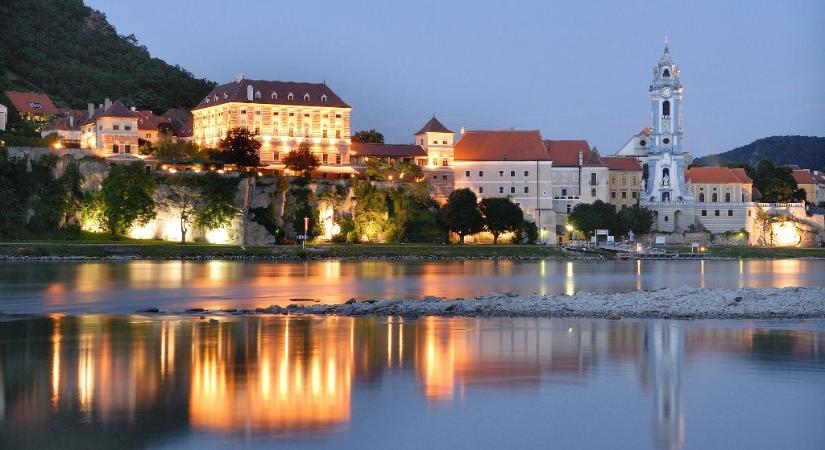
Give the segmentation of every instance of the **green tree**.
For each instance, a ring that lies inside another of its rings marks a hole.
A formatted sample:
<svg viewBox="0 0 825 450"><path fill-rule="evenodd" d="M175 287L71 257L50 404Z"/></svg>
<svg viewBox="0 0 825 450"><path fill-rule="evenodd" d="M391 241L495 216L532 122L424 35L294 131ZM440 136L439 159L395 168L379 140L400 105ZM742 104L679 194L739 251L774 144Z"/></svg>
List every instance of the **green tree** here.
<svg viewBox="0 0 825 450"><path fill-rule="evenodd" d="M470 189L465 188L453 191L448 198L448 200L439 212L439 219L446 229L459 235L460 243L463 244L466 235L471 235L482 231L484 224L481 214L478 208L477 197Z"/></svg>
<svg viewBox="0 0 825 450"><path fill-rule="evenodd" d="M114 165L101 185L100 198L102 209L103 228L113 236L122 235L134 224L144 224L156 216L156 206L153 196L157 186L155 176L145 171L142 161L127 165Z"/></svg>
<svg viewBox="0 0 825 450"><path fill-rule="evenodd" d="M222 227L229 224L238 211L233 202L234 196L237 189L237 179L226 177L222 177L214 173L196 174L186 174L182 173L169 176L163 181L169 187L169 193L165 198L168 205L178 210L181 235L181 242L186 242L186 236L193 226L206 230Z"/></svg>
<svg viewBox="0 0 825 450"><path fill-rule="evenodd" d="M383 181L387 172L391 167L389 163L382 158L374 158L374 157L366 160L365 164L366 168L366 174L369 179L377 181Z"/></svg>
<svg viewBox="0 0 825 450"><path fill-rule="evenodd" d="M617 215L615 206L604 202L600 200L596 200L593 204L581 203L575 206L571 212L569 222L579 231L587 237L592 236L596 229L601 229L616 230L616 219Z"/></svg>
<svg viewBox="0 0 825 450"><path fill-rule="evenodd" d="M423 171L422 167L417 164L410 162L401 161L395 165L394 169L399 175L399 179L413 180L419 178L423 176Z"/></svg>
<svg viewBox="0 0 825 450"><path fill-rule="evenodd" d="M242 127L238 127L228 130L226 136L219 141L218 148L220 151L220 157L223 163L230 164L234 164L241 168L255 167L260 166L260 161L259 150L261 145L247 129Z"/></svg>
<svg viewBox="0 0 825 450"><path fill-rule="evenodd" d="M291 151L285 156L283 161L286 167L289 169L300 173L302 177L309 178L312 171L316 169L320 163L317 157L311 151L308 143L302 142L298 147Z"/></svg>
<svg viewBox="0 0 825 450"><path fill-rule="evenodd" d="M379 132L374 129L369 129L371 130L365 131L366 130L359 131L351 135L351 142L356 143L373 143L384 144L384 138L383 134Z"/></svg>
<svg viewBox="0 0 825 450"><path fill-rule="evenodd" d="M492 197L482 199L479 204L479 209L483 217L485 227L494 237L493 243L497 245L499 236L502 233L517 231L524 221L523 212L519 206L514 203L507 197Z"/></svg>
<svg viewBox="0 0 825 450"><path fill-rule="evenodd" d="M635 233L646 233L650 231L654 222L654 213L649 209L636 205L619 210L617 217L618 231L621 233L626 233L632 229Z"/></svg>

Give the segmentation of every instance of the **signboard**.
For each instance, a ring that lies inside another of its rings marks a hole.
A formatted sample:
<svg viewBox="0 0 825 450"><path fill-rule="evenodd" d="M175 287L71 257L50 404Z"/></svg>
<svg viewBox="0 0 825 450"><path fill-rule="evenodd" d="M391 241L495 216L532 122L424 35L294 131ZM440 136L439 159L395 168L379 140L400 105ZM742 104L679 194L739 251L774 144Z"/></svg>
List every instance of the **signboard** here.
<svg viewBox="0 0 825 450"><path fill-rule="evenodd" d="M614 243L615 241L615 237L613 236L607 236L607 242L610 243Z"/></svg>
<svg viewBox="0 0 825 450"><path fill-rule="evenodd" d="M599 235L608 236L609 234L609 230L605 229L596 229L596 235L599 236Z"/></svg>
<svg viewBox="0 0 825 450"><path fill-rule="evenodd" d="M662 235L657 235L655 238L655 244L659 245L662 244L662 245L666 243L666 237Z"/></svg>

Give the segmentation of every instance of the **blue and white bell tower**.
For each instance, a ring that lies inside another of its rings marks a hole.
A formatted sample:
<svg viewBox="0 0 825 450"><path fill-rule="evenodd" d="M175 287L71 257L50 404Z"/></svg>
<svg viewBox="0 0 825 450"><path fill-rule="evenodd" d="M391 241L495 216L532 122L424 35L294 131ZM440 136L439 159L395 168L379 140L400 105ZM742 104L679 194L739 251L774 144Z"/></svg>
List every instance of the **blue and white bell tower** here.
<svg viewBox="0 0 825 450"><path fill-rule="evenodd" d="M642 200L649 202L680 202L693 200L693 194L685 188L685 173L690 156L682 150L683 139L682 112L683 87L680 81L680 71L678 66L673 62L669 47L669 40L665 36L665 45L663 53L657 65L653 67L653 79L649 89L651 105L650 129L648 149L643 162L647 164L647 176L642 191Z"/></svg>

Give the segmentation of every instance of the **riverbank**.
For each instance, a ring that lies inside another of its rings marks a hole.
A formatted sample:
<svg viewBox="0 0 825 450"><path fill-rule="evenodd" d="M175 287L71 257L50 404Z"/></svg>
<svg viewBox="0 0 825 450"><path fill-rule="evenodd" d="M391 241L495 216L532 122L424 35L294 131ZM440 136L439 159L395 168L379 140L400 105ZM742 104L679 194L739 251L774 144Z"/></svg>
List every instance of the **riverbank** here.
<svg viewBox="0 0 825 450"><path fill-rule="evenodd" d="M177 259L200 260L216 259L231 260L307 260L330 259L442 260L461 259L545 259L582 258L582 255L569 255L558 248L534 245L452 245L418 244L381 245L377 244L321 245L307 245L305 249L297 245L288 245L264 247L245 247L229 245L158 243L132 241L128 243L83 243L51 242L12 242L0 243L0 259L13 260L82 260ZM600 253L594 253L591 257L599 257Z"/></svg>
<svg viewBox="0 0 825 450"><path fill-rule="evenodd" d="M558 294L520 296L496 293L470 299L450 299L426 296L423 300L370 300L358 302L352 299L345 304L323 304L291 305L286 308L275 306L257 310L260 313L311 315L363 316L367 315L412 317L427 316L498 317L574 317L615 319L628 318L685 319L781 319L825 318L825 288L815 287L771 289L701 289L683 287L646 291L637 291L618 293L597 293L579 292L571 296Z"/></svg>

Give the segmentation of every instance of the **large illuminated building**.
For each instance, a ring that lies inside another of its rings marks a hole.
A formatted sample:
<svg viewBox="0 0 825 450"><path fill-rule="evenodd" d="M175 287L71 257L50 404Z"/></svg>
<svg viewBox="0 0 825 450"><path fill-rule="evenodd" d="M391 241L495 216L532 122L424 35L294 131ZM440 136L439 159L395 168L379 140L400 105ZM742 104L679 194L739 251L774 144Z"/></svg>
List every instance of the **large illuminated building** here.
<svg viewBox="0 0 825 450"><path fill-rule="evenodd" d="M251 80L239 75L232 82L217 86L193 108L193 142L204 147L215 147L231 128L246 128L261 142L260 157L261 163L270 169L283 169L282 158L305 141L321 163L319 173L351 174L349 149L350 139L350 107L324 83L315 83Z"/></svg>

